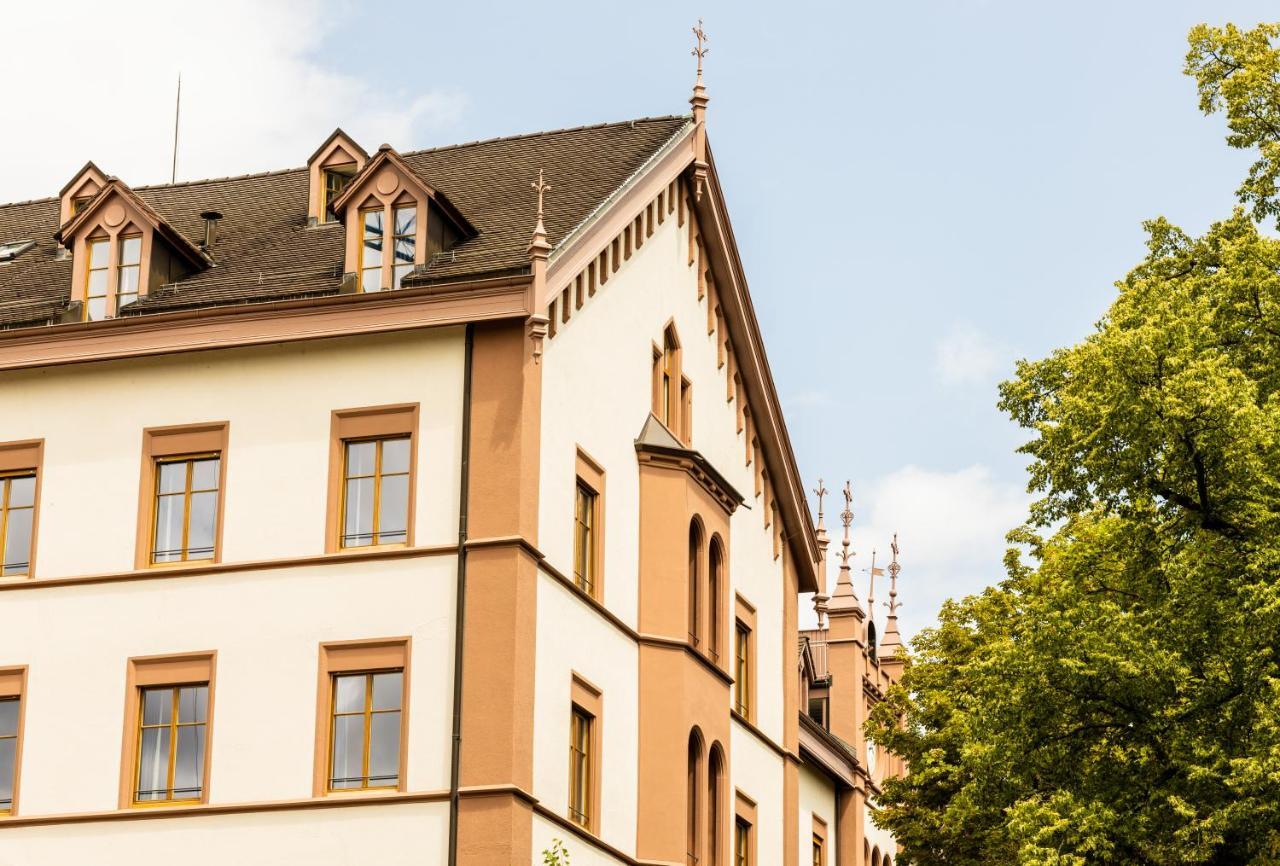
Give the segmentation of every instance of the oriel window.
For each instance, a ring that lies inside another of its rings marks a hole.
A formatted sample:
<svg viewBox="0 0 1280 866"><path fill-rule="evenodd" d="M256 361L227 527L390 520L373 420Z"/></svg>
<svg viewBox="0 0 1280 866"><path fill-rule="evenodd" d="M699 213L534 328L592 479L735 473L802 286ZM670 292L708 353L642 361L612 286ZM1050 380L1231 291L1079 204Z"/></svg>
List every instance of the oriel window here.
<svg viewBox="0 0 1280 866"><path fill-rule="evenodd" d="M571 819L583 827L590 827L592 817L590 813L592 798L592 761L594 728L594 718L575 704L572 709L570 735L570 795L569 810Z"/></svg>
<svg viewBox="0 0 1280 866"><path fill-rule="evenodd" d="M135 803L199 801L204 793L205 753L207 746L208 704L208 684L145 688L141 689Z"/></svg>
<svg viewBox="0 0 1280 866"><path fill-rule="evenodd" d="M404 437L345 442L343 493L342 548L407 543L407 530L410 477L411 439Z"/></svg>
<svg viewBox="0 0 1280 866"><path fill-rule="evenodd" d="M415 266L417 223L417 205L411 204L407 206L396 207L393 212L394 226L394 255L392 281L392 288L399 289L403 278L413 271Z"/></svg>
<svg viewBox="0 0 1280 866"><path fill-rule="evenodd" d="M21 704L21 696L0 698L0 815L10 814L13 810L17 768L18 734Z"/></svg>
<svg viewBox="0 0 1280 866"><path fill-rule="evenodd" d="M371 672L334 674L332 686L332 720L328 788L335 791L398 787L400 778L401 720L404 686L403 669Z"/></svg>
<svg viewBox="0 0 1280 866"><path fill-rule="evenodd" d="M221 465L220 454L207 454L164 458L156 460L154 524L151 561L154 565L214 559L218 525Z"/></svg>
<svg viewBox="0 0 1280 866"><path fill-rule="evenodd" d="M25 576L30 574L30 561L32 546L35 503L36 476L33 471L22 471L9 474L0 474L0 576Z"/></svg>
<svg viewBox="0 0 1280 866"><path fill-rule="evenodd" d="M574 571L574 582L580 589L594 596L595 588L596 550L597 540L595 528L597 503L597 493L579 479L576 488L575 513Z"/></svg>
<svg viewBox="0 0 1280 866"><path fill-rule="evenodd" d="M385 238L383 208L379 207L361 211L362 235L360 262L361 292L377 292L383 290L384 286L382 279L383 249Z"/></svg>

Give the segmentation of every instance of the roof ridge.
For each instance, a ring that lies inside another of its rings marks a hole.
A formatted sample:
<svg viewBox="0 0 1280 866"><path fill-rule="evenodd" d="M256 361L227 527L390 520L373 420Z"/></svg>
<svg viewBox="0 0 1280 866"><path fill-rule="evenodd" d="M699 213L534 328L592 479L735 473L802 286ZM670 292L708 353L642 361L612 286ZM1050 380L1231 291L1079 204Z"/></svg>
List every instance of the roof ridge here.
<svg viewBox="0 0 1280 866"><path fill-rule="evenodd" d="M471 141L406 151L399 154L403 157L473 147L481 145L620 126L643 123L685 119L690 115L685 114L650 116L525 133L479 139ZM130 187L136 192L183 188L228 181L245 180L282 175L307 170L307 166L293 167L169 183L149 184ZM0 202L0 208L28 205L61 200L59 195L11 202Z"/></svg>

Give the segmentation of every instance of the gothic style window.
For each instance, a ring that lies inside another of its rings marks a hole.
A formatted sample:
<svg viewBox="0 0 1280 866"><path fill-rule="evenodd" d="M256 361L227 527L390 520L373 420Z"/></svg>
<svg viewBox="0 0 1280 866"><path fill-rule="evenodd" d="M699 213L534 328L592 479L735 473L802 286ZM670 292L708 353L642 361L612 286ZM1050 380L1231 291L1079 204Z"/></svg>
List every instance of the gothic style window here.
<svg viewBox="0 0 1280 866"><path fill-rule="evenodd" d="M413 271L415 264L417 224L417 211L416 204L411 204L394 208L393 213L394 237L393 249L394 253L392 284L392 289L399 289L403 278Z"/></svg>
<svg viewBox="0 0 1280 866"><path fill-rule="evenodd" d="M23 470L10 474L0 474L0 576L20 576L29 575L34 521L36 476L34 471Z"/></svg>
<svg viewBox="0 0 1280 866"><path fill-rule="evenodd" d="M701 780L703 753L703 742L697 728L690 733L688 748L687 793L687 866L701 866L702 838Z"/></svg>
<svg viewBox="0 0 1280 866"><path fill-rule="evenodd" d="M87 241L87 269L86 296L83 313L85 321L97 321L107 318L108 309L109 259L110 242L108 238Z"/></svg>
<svg viewBox="0 0 1280 866"><path fill-rule="evenodd" d="M134 799L135 803L198 801L203 795L208 712L208 683L147 688L141 690L138 742L137 772Z"/></svg>
<svg viewBox="0 0 1280 866"><path fill-rule="evenodd" d="M721 590L723 583L722 574L724 566L724 556L723 549L719 536L714 536L711 541L709 557L707 601L708 613L708 651L713 662L719 662L720 652L722 611L721 610Z"/></svg>
<svg viewBox="0 0 1280 866"><path fill-rule="evenodd" d="M708 792L707 811L708 815L707 846L707 866L722 866L721 847L721 829L723 809L724 769L724 758L721 746L717 742L711 748L708 766Z"/></svg>
<svg viewBox="0 0 1280 866"><path fill-rule="evenodd" d="M700 527L696 520L691 523L689 532L688 569L687 575L689 596L688 607L689 620L688 627L689 643L696 648L700 644L702 635L701 628L702 603L701 598L701 565L703 546L703 535Z"/></svg>
<svg viewBox="0 0 1280 866"><path fill-rule="evenodd" d="M379 207L360 211L362 230L362 237L360 259L360 283L362 292L378 292L384 288L382 280L383 249L385 238L383 209Z"/></svg>
<svg viewBox="0 0 1280 866"><path fill-rule="evenodd" d="M220 453L158 458L155 468L155 495L151 558L153 565L214 559L218 525L221 464Z"/></svg>
<svg viewBox="0 0 1280 866"><path fill-rule="evenodd" d="M328 786L330 790L344 790L395 787L399 785L401 722L403 691L403 670L333 674L332 691L331 741Z"/></svg>
<svg viewBox="0 0 1280 866"><path fill-rule="evenodd" d="M124 306L137 300L139 291L142 235L131 235L121 238L119 250L120 260L117 271L116 314Z"/></svg>
<svg viewBox="0 0 1280 866"><path fill-rule="evenodd" d="M411 438L402 437L345 442L341 547L363 547L388 544L403 544L407 542L408 513L410 478Z"/></svg>

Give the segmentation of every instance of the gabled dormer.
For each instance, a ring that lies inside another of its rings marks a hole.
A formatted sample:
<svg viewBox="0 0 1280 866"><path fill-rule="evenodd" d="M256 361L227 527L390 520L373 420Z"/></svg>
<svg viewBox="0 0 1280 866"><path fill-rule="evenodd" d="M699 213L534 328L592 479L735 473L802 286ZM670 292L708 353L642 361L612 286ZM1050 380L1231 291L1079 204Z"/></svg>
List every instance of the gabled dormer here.
<svg viewBox="0 0 1280 866"><path fill-rule="evenodd" d="M72 320L93 321L116 317L124 306L148 294L149 290L209 266L211 262L205 254L177 231L121 181L115 178L104 178L99 190L64 223L55 237L73 256L70 292L71 309L80 311Z"/></svg>
<svg viewBox="0 0 1280 866"><path fill-rule="evenodd" d="M98 168L93 162L89 161L81 168L67 185L63 187L59 194L60 199L59 226L64 225L90 202L107 184L107 175Z"/></svg>
<svg viewBox="0 0 1280 866"><path fill-rule="evenodd" d="M368 153L338 127L308 160L309 187L308 214L308 225L339 221L331 206L333 202L369 160Z"/></svg>
<svg viewBox="0 0 1280 866"><path fill-rule="evenodd" d="M391 146L384 144L330 205L346 227L345 273L354 275L356 292L374 292L399 288L402 280L418 266L427 263L434 254L478 233L450 202L415 172Z"/></svg>

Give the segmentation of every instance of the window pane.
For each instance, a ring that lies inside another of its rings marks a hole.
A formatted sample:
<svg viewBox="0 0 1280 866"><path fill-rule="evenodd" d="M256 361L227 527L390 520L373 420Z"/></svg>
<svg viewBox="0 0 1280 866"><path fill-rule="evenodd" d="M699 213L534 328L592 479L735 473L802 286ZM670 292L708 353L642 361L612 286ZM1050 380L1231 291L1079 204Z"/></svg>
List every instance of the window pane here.
<svg viewBox="0 0 1280 866"><path fill-rule="evenodd" d="M179 723L203 722L207 721L207 706L208 690L207 686L192 686L181 688L179 692Z"/></svg>
<svg viewBox="0 0 1280 866"><path fill-rule="evenodd" d="M7 810L11 808L12 804L13 784L15 777L16 749L16 739L11 739L0 740L0 810Z"/></svg>
<svg viewBox="0 0 1280 866"><path fill-rule="evenodd" d="M4 552L2 574L7 575L27 574L29 570L29 559L31 546L32 524L34 511L31 507L15 510L11 510L8 514L4 543Z"/></svg>
<svg viewBox="0 0 1280 866"><path fill-rule="evenodd" d="M214 554L217 512L218 492L192 493L190 500L190 513L188 535L188 559L211 558Z"/></svg>
<svg viewBox="0 0 1280 866"><path fill-rule="evenodd" d="M366 237L371 237L380 238L383 234L383 218L384 214L383 210L379 208L366 211L363 214L363 223Z"/></svg>
<svg viewBox="0 0 1280 866"><path fill-rule="evenodd" d="M122 240L120 251L120 264L126 266L139 264L140 260L141 237L129 237Z"/></svg>
<svg viewBox="0 0 1280 866"><path fill-rule="evenodd" d="M400 712L374 713L371 722L371 736L369 760L369 786L394 785L398 783L400 739Z"/></svg>
<svg viewBox="0 0 1280 866"><path fill-rule="evenodd" d="M382 290L381 279L381 270L379 266L374 268L365 270L362 275L361 288L363 292L377 292Z"/></svg>
<svg viewBox="0 0 1280 866"><path fill-rule="evenodd" d="M409 471L410 439L394 439L382 441L382 474L406 473Z"/></svg>
<svg viewBox="0 0 1280 866"><path fill-rule="evenodd" d="M16 736L17 731L20 701L10 699L0 701L0 737Z"/></svg>
<svg viewBox="0 0 1280 866"><path fill-rule="evenodd" d="M141 739L137 793L137 800L142 801L168 799L167 779L171 729L167 726L157 728L144 728L141 732Z"/></svg>
<svg viewBox="0 0 1280 866"><path fill-rule="evenodd" d="M397 475L383 478L381 482L381 498L379 512L378 542L383 543L399 543L407 540L408 475Z"/></svg>
<svg viewBox="0 0 1280 866"><path fill-rule="evenodd" d="M396 238L394 248L394 256L396 265L407 265L412 266L414 262L415 250L415 242L410 236L409 238Z"/></svg>
<svg viewBox="0 0 1280 866"><path fill-rule="evenodd" d="M219 484L220 458L214 458L194 461L192 473L192 490L216 490Z"/></svg>
<svg viewBox="0 0 1280 866"><path fill-rule="evenodd" d="M344 544L348 546L360 546L373 544L373 512L374 478L361 478L348 480L346 488L346 512L344 524Z"/></svg>
<svg viewBox="0 0 1280 866"><path fill-rule="evenodd" d="M393 284L392 288L399 289L404 278L408 276L413 270L413 265L397 265L393 270Z"/></svg>
<svg viewBox="0 0 1280 866"><path fill-rule="evenodd" d="M139 280L139 268L135 266L121 268L119 272L118 291L121 294L136 294L138 290Z"/></svg>
<svg viewBox="0 0 1280 866"><path fill-rule="evenodd" d="M156 562L180 561L182 551L182 529L184 502L184 495L168 495L159 497L157 503L156 525L153 552L153 557Z"/></svg>
<svg viewBox="0 0 1280 866"><path fill-rule="evenodd" d="M416 218L417 212L416 207L401 207L396 209L394 213L395 223L395 235L414 235L416 232Z"/></svg>
<svg viewBox="0 0 1280 866"><path fill-rule="evenodd" d="M137 300L138 296L136 292L130 293L117 294L117 308L118 310Z"/></svg>
<svg viewBox="0 0 1280 866"><path fill-rule="evenodd" d="M90 269L106 268L108 264L108 257L109 243L106 241L95 241L89 243L89 265Z"/></svg>
<svg viewBox="0 0 1280 866"><path fill-rule="evenodd" d="M163 494L184 492L186 488L187 468L187 461L163 462L158 464L159 479L158 484L158 491Z"/></svg>
<svg viewBox="0 0 1280 866"><path fill-rule="evenodd" d="M9 506L12 508L32 506L34 503L35 475L9 478L10 489L9 498Z"/></svg>
<svg viewBox="0 0 1280 866"><path fill-rule="evenodd" d="M347 477L370 476L374 474L375 470L376 450L377 442L354 442L347 445Z"/></svg>
<svg viewBox="0 0 1280 866"><path fill-rule="evenodd" d="M362 771L365 715L360 715L335 717L334 722L331 787L337 789L362 787L363 780Z"/></svg>
<svg viewBox="0 0 1280 866"><path fill-rule="evenodd" d="M365 708L366 690L366 675L361 674L335 677L335 713L363 713Z"/></svg>
<svg viewBox="0 0 1280 866"><path fill-rule="evenodd" d="M106 300L102 297L89 299L86 306L86 316L88 321L99 321L106 318Z"/></svg>
<svg viewBox="0 0 1280 866"><path fill-rule="evenodd" d="M372 708L374 711L400 709L401 705L403 685L403 672L393 672L374 674L373 679Z"/></svg>
<svg viewBox="0 0 1280 866"><path fill-rule="evenodd" d="M172 720L172 689L166 688L159 689L147 689L143 691L143 725L169 724Z"/></svg>
<svg viewBox="0 0 1280 866"><path fill-rule="evenodd" d="M202 790L206 727L202 724L185 726L178 728L177 751L175 762L173 799L193 799L201 796Z"/></svg>
<svg viewBox="0 0 1280 866"><path fill-rule="evenodd" d="M105 295L107 291L107 270L89 271L87 285L87 296L92 297L100 297Z"/></svg>
<svg viewBox="0 0 1280 866"><path fill-rule="evenodd" d="M363 247L363 267L367 269L380 266L382 262L382 239L371 239L367 238L364 242Z"/></svg>

